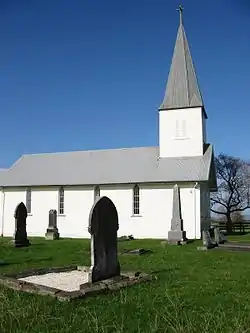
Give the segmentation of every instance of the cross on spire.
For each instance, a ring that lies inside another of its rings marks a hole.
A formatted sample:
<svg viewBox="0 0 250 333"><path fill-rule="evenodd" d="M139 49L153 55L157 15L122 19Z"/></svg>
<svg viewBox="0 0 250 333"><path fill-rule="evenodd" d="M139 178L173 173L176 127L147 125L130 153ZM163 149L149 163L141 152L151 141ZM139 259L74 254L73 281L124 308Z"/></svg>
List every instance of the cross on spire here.
<svg viewBox="0 0 250 333"><path fill-rule="evenodd" d="M178 12L179 10L180 18L180 24L182 24L182 17L184 8L183 8L182 4L180 4L177 10Z"/></svg>

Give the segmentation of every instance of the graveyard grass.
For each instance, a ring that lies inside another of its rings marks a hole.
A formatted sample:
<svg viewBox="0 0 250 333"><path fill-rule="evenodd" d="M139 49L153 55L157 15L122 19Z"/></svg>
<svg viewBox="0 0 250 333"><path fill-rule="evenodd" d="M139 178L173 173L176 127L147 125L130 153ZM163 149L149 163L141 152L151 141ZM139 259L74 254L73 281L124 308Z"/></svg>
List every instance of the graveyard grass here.
<svg viewBox="0 0 250 333"><path fill-rule="evenodd" d="M197 251L196 247L200 245L200 241L182 247L170 246L163 247L160 240L132 240L118 243L120 252L126 249L139 248L151 249L153 254L141 256L119 255L122 270L152 273L158 276L158 280L149 283L145 283L108 294L90 297L70 303L57 301L49 297L20 293L0 286L0 333L53 333L82 332L91 333L152 332L199 333L218 332L235 333L250 332L250 253L244 252L230 252L225 250ZM0 273L24 271L29 268L36 268L60 266L75 264L82 265L90 265L89 241L64 239L56 241L46 241L40 238L31 239L32 246L25 248L15 249L9 243L9 239L2 238L0 246L0 259L4 259L9 265L0 266ZM240 241L250 241L250 236L237 236Z"/></svg>

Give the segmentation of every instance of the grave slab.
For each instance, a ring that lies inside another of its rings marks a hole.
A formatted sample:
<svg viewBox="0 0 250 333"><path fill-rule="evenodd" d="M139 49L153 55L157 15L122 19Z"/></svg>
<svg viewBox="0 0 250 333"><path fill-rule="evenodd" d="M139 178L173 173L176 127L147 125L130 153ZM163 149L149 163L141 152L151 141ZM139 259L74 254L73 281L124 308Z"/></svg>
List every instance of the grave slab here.
<svg viewBox="0 0 250 333"><path fill-rule="evenodd" d="M69 266L67 267L58 267L46 269L35 269L15 274L4 274L0 275L0 284L8 288L18 291L45 296L50 296L60 301L71 301L75 299L84 298L98 294L110 292L114 291L137 284L156 280L156 276L155 276L141 272L123 272L118 276L93 283L87 282L90 271L90 267L78 266Z"/></svg>

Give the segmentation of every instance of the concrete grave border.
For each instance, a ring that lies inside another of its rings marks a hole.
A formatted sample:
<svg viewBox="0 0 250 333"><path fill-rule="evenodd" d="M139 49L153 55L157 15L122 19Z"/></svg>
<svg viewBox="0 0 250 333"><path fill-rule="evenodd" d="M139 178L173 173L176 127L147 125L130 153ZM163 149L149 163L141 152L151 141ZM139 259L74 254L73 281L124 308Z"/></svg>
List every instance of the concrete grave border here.
<svg viewBox="0 0 250 333"><path fill-rule="evenodd" d="M74 270L89 272L89 267L72 265L72 266L36 269L32 269L27 271L13 274L8 274L8 273L0 275L0 285L18 291L47 296L51 296L60 301L71 301L75 299L85 298L85 297L117 290L126 287L144 282L156 280L156 277L142 272L123 272L120 276L94 283L85 283L81 285L79 290L73 291L66 291L55 288L23 281L17 279L34 275L41 275L49 273L53 273L68 272Z"/></svg>

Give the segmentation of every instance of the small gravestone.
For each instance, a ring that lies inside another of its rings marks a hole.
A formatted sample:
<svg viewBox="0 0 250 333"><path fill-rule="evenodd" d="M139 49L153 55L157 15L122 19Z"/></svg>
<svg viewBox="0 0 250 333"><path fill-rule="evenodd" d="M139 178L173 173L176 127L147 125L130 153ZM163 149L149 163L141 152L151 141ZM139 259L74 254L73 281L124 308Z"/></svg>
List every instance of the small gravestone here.
<svg viewBox="0 0 250 333"><path fill-rule="evenodd" d="M105 196L96 201L91 210L89 218L89 226L88 230L91 235L91 265L89 275L89 282L92 283L111 278L116 276L120 276L120 266L117 255L117 231L119 227L118 222L118 214L115 205L109 198Z"/></svg>
<svg viewBox="0 0 250 333"><path fill-rule="evenodd" d="M45 237L47 240L55 240L59 239L59 234L57 226L57 211L55 210L50 210L49 213L49 224L46 232Z"/></svg>
<svg viewBox="0 0 250 333"><path fill-rule="evenodd" d="M209 228L209 232L212 239L215 237L215 230L214 232L215 226L214 228L213 226Z"/></svg>
<svg viewBox="0 0 250 333"><path fill-rule="evenodd" d="M186 237L186 233L183 229L183 223L181 211L181 202L180 197L179 186L176 184L173 189L173 205L172 214L171 225L171 229L168 233L168 243L177 245L186 243L187 239Z"/></svg>
<svg viewBox="0 0 250 333"><path fill-rule="evenodd" d="M217 246L217 244L213 243L209 230L203 230L202 233L202 242L203 246L201 246L197 247L197 250L205 250L212 249Z"/></svg>
<svg viewBox="0 0 250 333"><path fill-rule="evenodd" d="M208 246L213 243L212 242L211 236L209 230L203 230L202 233L202 242L204 246Z"/></svg>
<svg viewBox="0 0 250 333"><path fill-rule="evenodd" d="M216 228L215 226L214 231L214 235L216 245L217 244L224 244L226 240L224 235L217 226Z"/></svg>
<svg viewBox="0 0 250 333"><path fill-rule="evenodd" d="M27 238L26 224L27 214L27 210L25 205L22 201L16 208L14 216L15 218L15 226L14 243L15 247L22 247L29 246L30 244L29 240Z"/></svg>

